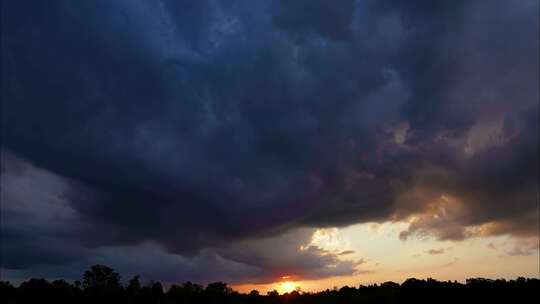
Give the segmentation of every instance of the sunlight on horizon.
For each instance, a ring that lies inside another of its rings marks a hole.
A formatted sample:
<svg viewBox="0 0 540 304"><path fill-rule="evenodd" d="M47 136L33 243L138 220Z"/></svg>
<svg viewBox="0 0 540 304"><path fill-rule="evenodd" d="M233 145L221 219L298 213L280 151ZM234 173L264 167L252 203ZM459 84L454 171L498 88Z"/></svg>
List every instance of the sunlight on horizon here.
<svg viewBox="0 0 540 304"><path fill-rule="evenodd" d="M289 293L295 290L300 286L294 282L290 281L284 281L286 282L279 283L277 289L277 290L280 294Z"/></svg>
<svg viewBox="0 0 540 304"><path fill-rule="evenodd" d="M514 279L519 276L540 277L539 273L538 248L533 248L529 253L521 253L515 250L520 241L508 236L473 238L460 241L443 241L432 238L412 238L405 241L399 239L399 233L407 228L408 224L403 222L388 222L384 223L365 223L342 228L316 229L309 243L298 250L304 250L309 246L317 246L326 252L322 254L334 253L341 260L349 260L358 262L356 274L316 279L304 280L300 277L294 276L296 281L291 281L292 274L280 278L287 281L264 284L237 284L232 287L245 293L255 289L262 293L276 289L280 294L292 291L299 287L304 291L319 291L336 287L366 285L388 281L401 282L410 277L425 279L430 277L440 280L447 280L464 282L467 278L478 277L486 277ZM348 254L340 256L346 249ZM505 263L500 262L505 258ZM492 267L499 264L497 268Z"/></svg>

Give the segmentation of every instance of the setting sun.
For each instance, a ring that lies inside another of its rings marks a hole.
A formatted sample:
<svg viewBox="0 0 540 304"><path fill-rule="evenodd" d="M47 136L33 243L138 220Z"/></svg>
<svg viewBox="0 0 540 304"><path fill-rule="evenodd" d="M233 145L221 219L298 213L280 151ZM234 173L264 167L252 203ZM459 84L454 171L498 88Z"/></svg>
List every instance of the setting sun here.
<svg viewBox="0 0 540 304"><path fill-rule="evenodd" d="M293 291L298 287L300 287L295 283L290 281L286 281L279 284L277 289L280 294L289 293Z"/></svg>

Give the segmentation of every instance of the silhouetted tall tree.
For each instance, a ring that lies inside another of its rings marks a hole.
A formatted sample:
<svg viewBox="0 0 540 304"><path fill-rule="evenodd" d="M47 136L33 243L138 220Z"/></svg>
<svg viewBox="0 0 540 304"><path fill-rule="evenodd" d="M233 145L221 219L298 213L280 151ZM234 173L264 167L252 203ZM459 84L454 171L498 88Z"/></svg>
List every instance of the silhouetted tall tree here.
<svg viewBox="0 0 540 304"><path fill-rule="evenodd" d="M83 278L82 286L89 300L96 301L99 299L110 299L111 302L118 301L122 294L123 289L120 280L120 275L111 268L103 265L94 265L84 273Z"/></svg>
<svg viewBox="0 0 540 304"><path fill-rule="evenodd" d="M115 289L121 287L120 280L120 275L111 268L107 266L101 265L94 265L84 273L82 286L85 290L90 289Z"/></svg>

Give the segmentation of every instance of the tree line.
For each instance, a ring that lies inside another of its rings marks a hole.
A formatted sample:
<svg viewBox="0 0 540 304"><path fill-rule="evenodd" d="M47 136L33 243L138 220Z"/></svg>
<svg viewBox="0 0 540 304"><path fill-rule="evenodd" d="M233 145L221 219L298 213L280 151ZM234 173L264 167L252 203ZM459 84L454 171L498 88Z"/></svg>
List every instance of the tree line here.
<svg viewBox="0 0 540 304"><path fill-rule="evenodd" d="M6 281L0 281L0 301L7 304L26 303L124 303L128 304L219 303L266 303L270 304L287 303L322 303L326 304L337 303L454 303L458 302L473 303L520 303L539 300L540 280L536 278L526 278L520 277L514 280L477 278L467 279L465 284L454 281L441 282L430 278L426 280L411 278L400 284L393 282L354 287L344 286L314 293L297 290L280 295L277 291L271 291L263 295L254 290L246 294L235 291L224 282L215 282L204 286L187 281L179 285L173 284L166 291L159 281L151 281L146 284L141 284L139 276L135 276L122 286L120 275L111 268L103 265L94 265L84 273L82 280L71 283L64 280L49 281L43 278L39 279L33 278L23 282L17 287Z"/></svg>

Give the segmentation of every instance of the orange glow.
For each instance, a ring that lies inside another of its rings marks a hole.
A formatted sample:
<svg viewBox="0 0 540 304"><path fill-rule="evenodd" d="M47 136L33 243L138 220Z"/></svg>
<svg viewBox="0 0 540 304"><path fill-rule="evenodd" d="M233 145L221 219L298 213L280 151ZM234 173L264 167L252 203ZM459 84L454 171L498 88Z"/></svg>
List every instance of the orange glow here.
<svg viewBox="0 0 540 304"><path fill-rule="evenodd" d="M296 283L289 281L284 281L286 282L279 283L277 289L280 294L289 293L295 290L298 286Z"/></svg>
<svg viewBox="0 0 540 304"><path fill-rule="evenodd" d="M245 283L232 286L237 292L248 293L255 288L262 294L275 290L282 294L293 291L298 287L307 292L316 292L335 287L367 285L389 281L401 283L410 277L422 279L431 277L441 281L447 280L464 282L466 278L478 277L514 279L519 276L540 278L539 270L538 238L529 239L504 236L490 236L498 233L500 223L486 223L482 225L468 227L466 232L478 237L460 241L443 241L433 238L410 237L406 242L399 239L400 232L406 231L412 222L419 221L424 217L432 223L437 220L435 215L443 218L462 212L463 202L454 197L436 193L434 202L421 214L403 221L379 223L375 227L373 223L360 224L338 229L337 235L344 246L329 247L341 250L345 248L356 251L355 258L365 261L358 265L358 273L350 275L334 276L315 279L308 279L294 272L283 272L267 281L259 283ZM434 248L453 248L440 255L431 255L427 253ZM317 242L321 248L328 249L325 242ZM513 254L513 252L526 252L531 254ZM340 260L347 257L339 256Z"/></svg>

